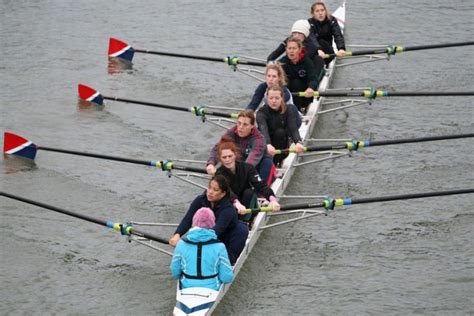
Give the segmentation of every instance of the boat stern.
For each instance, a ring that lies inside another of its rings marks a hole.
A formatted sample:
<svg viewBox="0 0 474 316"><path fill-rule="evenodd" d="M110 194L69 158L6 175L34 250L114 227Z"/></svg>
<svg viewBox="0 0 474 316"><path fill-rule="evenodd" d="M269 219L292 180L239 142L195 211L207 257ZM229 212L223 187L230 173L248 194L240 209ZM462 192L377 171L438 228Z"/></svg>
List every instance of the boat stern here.
<svg viewBox="0 0 474 316"><path fill-rule="evenodd" d="M206 315L216 301L219 292L208 288L192 287L193 288L179 289L177 291L176 300L176 304L173 311L173 315L177 316L186 315L191 315L195 316L202 315Z"/></svg>

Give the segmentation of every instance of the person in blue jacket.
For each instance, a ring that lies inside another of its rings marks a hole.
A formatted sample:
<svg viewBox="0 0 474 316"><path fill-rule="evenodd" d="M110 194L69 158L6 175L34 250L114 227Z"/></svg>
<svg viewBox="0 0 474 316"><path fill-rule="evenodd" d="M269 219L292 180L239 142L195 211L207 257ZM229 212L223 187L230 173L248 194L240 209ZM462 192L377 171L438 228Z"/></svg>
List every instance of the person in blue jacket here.
<svg viewBox="0 0 474 316"><path fill-rule="evenodd" d="M198 287L203 287L215 290L219 290L222 283L228 283L232 282L234 276L225 245L217 239L215 231L211 229L215 224L215 217L213 212L210 208L202 207L194 214L192 222L192 228L188 231L187 235L178 242L174 253L170 267L173 278L180 280L181 288Z"/></svg>
<svg viewBox="0 0 474 316"><path fill-rule="evenodd" d="M234 265L245 246L249 231L246 224L238 220L237 212L230 201L230 188L226 178L221 175L216 175L210 181L206 191L195 198L176 230L174 235L170 238L169 243L172 246L176 246L181 237L191 229L193 216L201 207L209 207L214 213L216 220L215 224L212 228L215 232L219 240L225 244L231 264Z"/></svg>

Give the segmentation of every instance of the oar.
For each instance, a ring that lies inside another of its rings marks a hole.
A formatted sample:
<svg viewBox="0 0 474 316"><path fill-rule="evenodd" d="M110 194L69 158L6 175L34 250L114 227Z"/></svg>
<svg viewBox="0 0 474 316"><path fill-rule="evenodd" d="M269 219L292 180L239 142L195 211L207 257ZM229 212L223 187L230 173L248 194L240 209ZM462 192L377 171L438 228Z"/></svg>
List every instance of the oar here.
<svg viewBox="0 0 474 316"><path fill-rule="evenodd" d="M368 50L354 51L346 51L345 56L356 56L372 54L382 54L395 55L396 53L400 53L409 51L424 50L443 48L455 47L466 46L474 45L474 41L469 41L465 42L461 42L440 44L429 45L409 46L405 47L401 46L389 45L387 47ZM328 58L337 56L335 54L326 54L324 58Z"/></svg>
<svg viewBox="0 0 474 316"><path fill-rule="evenodd" d="M377 97L411 97L434 96L474 96L474 91L397 91L399 92L373 89L360 91L338 92L323 92L315 91L313 95L315 97L364 97L374 99ZM305 97L305 92L293 92L292 95L301 97Z"/></svg>
<svg viewBox="0 0 474 316"><path fill-rule="evenodd" d="M170 160L163 161L153 160L143 160L119 157L115 156L93 153L62 149L40 146L36 145L30 141L18 135L8 132L4 132L4 153L6 154L15 155L34 160L36 155L37 150L42 150L67 154L83 156L102 159L117 161L150 166L160 168L164 171L169 171L174 169L207 174L206 169L194 167L176 165Z"/></svg>
<svg viewBox="0 0 474 316"><path fill-rule="evenodd" d="M265 67L267 63L259 62L245 61L239 60L239 57L237 56L230 55L224 58L220 58L203 56L186 54L174 53L159 51L139 49L135 49L125 42L114 38L110 38L109 43L108 56L114 58L119 58L131 62L135 53L140 53L184 58L216 62L223 62L231 66L235 66L239 64L243 64L253 66L260 66Z"/></svg>
<svg viewBox="0 0 474 316"><path fill-rule="evenodd" d="M132 225L128 224L115 223L111 221L107 221L93 217L88 215L76 213L71 211L60 208L40 202L29 199L15 195L5 192L0 191L0 196L2 196L40 207L77 218L94 223L111 228L119 232L123 235L133 235L146 238L164 244L168 244L168 240L136 229Z"/></svg>
<svg viewBox="0 0 474 316"><path fill-rule="evenodd" d="M319 203L304 203L281 206L280 211L286 211L300 209L325 208L331 210L338 206L369 203L390 201L415 199L433 197L452 195L467 194L474 193L474 189L464 189L445 191L432 192L422 193L406 194L387 196L376 197L360 198L356 198L336 199L328 198ZM247 209L247 213L269 212L272 211L271 205L266 207L251 209Z"/></svg>
<svg viewBox="0 0 474 316"><path fill-rule="evenodd" d="M392 145L410 143L415 143L424 142L445 140L466 138L470 138L474 137L474 133L469 133L465 134L444 135L440 136L431 136L415 138L403 139L383 140L375 141L367 140L359 141L355 140L342 144L338 144L315 146L311 146L305 147L304 152L324 151L329 150L335 150L346 149L355 151L361 148L379 146L388 145ZM296 152L294 148L290 148L286 149L282 149L276 150L276 154L289 153L294 153Z"/></svg>
<svg viewBox="0 0 474 316"><path fill-rule="evenodd" d="M238 114L236 113L227 113L211 111L207 111L204 105L195 106L190 108L168 105L156 103L122 98L114 97L104 96L96 90L88 86L83 84L78 84L78 90L79 98L82 100L93 103L99 105L103 105L103 100L110 100L115 101L142 105L173 110L176 110L186 112L190 112L196 115L204 118L206 115L222 117L236 119Z"/></svg>

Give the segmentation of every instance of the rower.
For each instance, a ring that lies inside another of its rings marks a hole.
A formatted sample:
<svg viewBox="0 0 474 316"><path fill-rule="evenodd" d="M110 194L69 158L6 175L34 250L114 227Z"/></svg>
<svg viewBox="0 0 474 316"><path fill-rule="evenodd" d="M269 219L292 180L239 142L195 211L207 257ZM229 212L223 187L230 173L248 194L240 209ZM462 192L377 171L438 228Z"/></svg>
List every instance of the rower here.
<svg viewBox="0 0 474 316"><path fill-rule="evenodd" d="M254 111L246 109L238 113L237 125L227 130L223 136L223 138L230 139L240 148L240 155L242 160L254 166L257 170L265 183L269 185L273 182L276 171L271 158L267 150L264 136L260 132L255 125L255 115ZM209 175L214 175L216 171L216 164L218 163L217 154L217 150L218 142L212 148L207 163L207 171Z"/></svg>
<svg viewBox="0 0 474 316"><path fill-rule="evenodd" d="M310 32L316 40L316 44L318 55L323 58L325 54L335 54L332 43L334 41L338 50L336 53L337 56L345 56L345 41L337 20L327 9L325 3L320 1L312 3L310 14L311 13L312 17L308 19L310 26ZM334 57L325 59L326 66L330 63Z"/></svg>
<svg viewBox="0 0 474 316"><path fill-rule="evenodd" d="M267 88L272 85L278 84L284 88L284 94L285 102L290 110L294 112L294 117L296 118L296 122L298 129L302 123L302 114L298 110L298 109L293 103L293 99L291 93L287 87L287 80L286 75L280 64L276 63L277 64L268 64L265 72L266 80L258 85L250 102L246 108L256 111L262 101L266 102L265 95Z"/></svg>
<svg viewBox="0 0 474 316"><path fill-rule="evenodd" d="M310 32L310 23L306 20L296 20L291 29L291 35L281 42L279 46L267 57L267 62L271 61L275 61L285 53L288 39L291 37L298 38L303 44L303 48L301 52L302 56L308 57L313 63L315 67L319 82L323 77L325 73L324 67L325 63L324 59L318 53L318 49L320 46L317 42L315 34Z"/></svg>
<svg viewBox="0 0 474 316"><path fill-rule="evenodd" d="M268 88L266 94L267 103L257 112L257 124L259 129L264 136L267 143L267 150L273 157L273 162L278 166L288 154L284 155L282 154L276 155L276 149L285 149L289 147L290 139L295 143L295 149L297 153L303 152L304 148L300 134L295 122L295 120L293 112L288 110L287 106L284 100L284 92L281 86L277 85L273 85Z"/></svg>
<svg viewBox="0 0 474 316"><path fill-rule="evenodd" d="M302 57L301 53L303 46L302 41L295 37L292 37L287 40L286 51L286 55L281 60L285 72L288 78L288 87L291 92L296 92L305 91L305 97L294 96L294 103L303 114L306 110L306 107L311 103L314 95L314 91L318 90L319 81L314 64L306 55Z"/></svg>
<svg viewBox="0 0 474 316"><path fill-rule="evenodd" d="M234 264L244 248L248 234L248 229L247 225L239 221L234 207L231 203L229 198L230 190L228 183L225 177L221 175L216 175L210 181L207 189L204 193L199 195L194 199L189 208L169 242L170 246L176 246L181 237L189 231L192 226L193 215L201 208L204 207L210 208L214 213L216 220L215 224L212 228L215 232L218 238L225 244L231 264Z"/></svg>
<svg viewBox="0 0 474 316"><path fill-rule="evenodd" d="M203 207L196 211L192 220L192 227L187 234L187 236L178 241L170 266L172 277L180 280L180 288L199 287L203 287L215 290L219 290L222 283L230 283L233 279L233 270L229 260L228 254L224 244L218 240L215 231L211 229L215 224L215 216L211 209Z"/></svg>
<svg viewBox="0 0 474 316"><path fill-rule="evenodd" d="M240 160L240 152L234 142L228 139L222 139L218 145L217 152L217 156L221 166L217 169L216 174L222 174L228 181L231 189L230 200L244 220L251 221L251 216L244 216L246 209L251 208L257 208L258 204L256 191L268 200L273 211L278 211L280 206L272 189L268 187L259 175L257 171L252 165Z"/></svg>

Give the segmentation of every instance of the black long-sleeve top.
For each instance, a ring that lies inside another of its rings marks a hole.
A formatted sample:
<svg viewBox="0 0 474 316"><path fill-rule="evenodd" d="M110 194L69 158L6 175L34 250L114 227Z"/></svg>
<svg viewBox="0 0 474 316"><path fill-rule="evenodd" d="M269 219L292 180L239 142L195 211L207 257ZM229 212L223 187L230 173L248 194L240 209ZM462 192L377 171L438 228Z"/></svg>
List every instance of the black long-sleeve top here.
<svg viewBox="0 0 474 316"><path fill-rule="evenodd" d="M318 52L317 52L319 45L317 42L315 34L310 33L310 35L303 41L304 49L304 55L308 57L312 60L317 56ZM274 61L278 59L281 55L285 53L287 44L287 42L290 37L288 37L280 43L278 47L267 57L267 61Z"/></svg>
<svg viewBox="0 0 474 316"><path fill-rule="evenodd" d="M342 49L345 50L345 43L344 38L336 18L332 16L330 18L326 18L324 21L320 22L313 18L313 17L308 19L310 26L310 30L311 34L314 34L316 38L316 42L317 50L322 49L318 41L321 39L331 44L334 37L334 42L335 42L338 50Z"/></svg>
<svg viewBox="0 0 474 316"><path fill-rule="evenodd" d="M294 143L301 141L301 137L298 129L296 123L296 119L293 112L287 109L284 114L278 111L273 110L267 103L257 112L256 118L259 129L264 136L268 144L271 144L271 136L276 129L281 128L285 130L288 137L292 139Z"/></svg>
<svg viewBox="0 0 474 316"><path fill-rule="evenodd" d="M235 174L229 169L223 166L219 167L216 172L216 175L221 174L227 179L232 191L230 200L233 201L237 198L241 200L242 196L244 192L247 188L251 188L257 192L261 193L268 201L271 196L275 196L273 190L267 186L265 182L262 180L257 171L251 164L246 163L242 161L236 161Z"/></svg>

